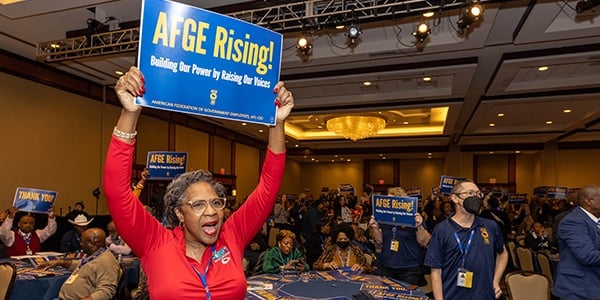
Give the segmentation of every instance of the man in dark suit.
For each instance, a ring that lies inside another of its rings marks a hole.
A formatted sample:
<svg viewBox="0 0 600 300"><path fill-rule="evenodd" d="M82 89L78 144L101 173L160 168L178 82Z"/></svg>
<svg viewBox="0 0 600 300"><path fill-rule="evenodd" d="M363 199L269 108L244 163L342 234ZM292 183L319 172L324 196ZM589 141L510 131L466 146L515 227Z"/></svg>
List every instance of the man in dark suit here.
<svg viewBox="0 0 600 300"><path fill-rule="evenodd" d="M600 186L587 186L580 190L578 196L578 206L560 222L558 230L560 257L553 294L567 300L600 299L600 226L598 222L600 218Z"/></svg>

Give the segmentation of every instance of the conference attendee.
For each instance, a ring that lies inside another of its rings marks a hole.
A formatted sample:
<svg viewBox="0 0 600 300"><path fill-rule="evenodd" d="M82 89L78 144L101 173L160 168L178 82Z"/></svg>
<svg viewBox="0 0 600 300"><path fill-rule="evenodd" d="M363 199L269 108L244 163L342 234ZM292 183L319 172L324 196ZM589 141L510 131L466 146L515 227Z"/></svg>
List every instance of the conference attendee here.
<svg viewBox="0 0 600 300"><path fill-rule="evenodd" d="M121 236L139 257L147 277L150 299L243 299L246 294L246 282L242 263L244 249L258 232L272 210L282 180L286 158L284 124L294 105L294 98L281 81L273 87L276 94L273 105L279 106L276 112L276 125L269 128L269 141L258 185L242 206L235 211L227 221L223 223L223 209L226 204L226 189L214 180L210 172L198 170L181 174L168 185L165 196L167 225L167 229L149 213L132 193L130 186L132 161L135 150L136 127L142 108L134 103L134 97L142 95L146 89L142 73L135 67L131 67L128 72L119 79L115 87L117 95L123 107L111 139L105 163L103 182L109 210ZM161 88L155 85L147 88Z"/></svg>
<svg viewBox="0 0 600 300"><path fill-rule="evenodd" d="M600 295L600 186L585 186L579 191L577 201L578 206L573 209L571 213L564 217L558 227L559 253L560 259L556 273L553 290L554 295L567 300L577 300L598 299Z"/></svg>
<svg viewBox="0 0 600 300"><path fill-rule="evenodd" d="M48 214L48 224L42 229L35 230L35 218L30 214L22 215L18 222L16 231L12 229L13 224L18 208L14 207L11 207L5 220L0 227L0 239L6 247L6 256L12 256L33 255L41 250L41 244L56 232L57 225L53 211Z"/></svg>
<svg viewBox="0 0 600 300"><path fill-rule="evenodd" d="M271 274L289 271L308 271L309 269L306 259L301 250L295 246L296 235L292 232L288 230L280 230L276 236L276 245L268 250L266 252L263 258L262 268L262 272Z"/></svg>
<svg viewBox="0 0 600 300"><path fill-rule="evenodd" d="M83 214L89 219L90 215L86 212L84 211L85 207L83 203L84 202L79 201L77 202L75 202L73 206L73 209L68 212L65 216L68 220L74 220L78 215Z"/></svg>
<svg viewBox="0 0 600 300"><path fill-rule="evenodd" d="M61 239L60 246L60 251L64 253L69 253L78 252L82 250L80 242L82 233L87 229L89 224L93 221L93 218L89 219L86 214L78 214L73 220L69 219L68 222L72 224L73 228L64 233Z"/></svg>
<svg viewBox="0 0 600 300"><path fill-rule="evenodd" d="M290 211L292 207L289 202L288 204L287 195L283 194L273 208L273 219L275 227L281 229L286 229L291 230L292 228L289 222L290 215Z"/></svg>
<svg viewBox="0 0 600 300"><path fill-rule="evenodd" d="M144 168L140 175L141 177L139 181L137 183L133 188L133 193L136 197L140 198L140 196L144 188L146 182L149 175L149 172L147 168Z"/></svg>
<svg viewBox="0 0 600 300"><path fill-rule="evenodd" d="M268 247L266 232L266 226L262 226L260 232L256 234L250 243L246 248L244 252L244 258L246 258L248 262L248 270L254 270L258 261L259 257Z"/></svg>
<svg viewBox="0 0 600 300"><path fill-rule="evenodd" d="M550 251L550 242L545 234L543 225L539 222L536 222L532 225L532 229L526 233L524 242L526 247L530 248L532 251L536 252L540 251L544 252L546 251Z"/></svg>
<svg viewBox="0 0 600 300"><path fill-rule="evenodd" d="M312 233L305 243L307 262L311 267L316 260L320 257L326 247L330 245L331 241L331 222L323 220L317 223L317 231Z"/></svg>
<svg viewBox="0 0 600 300"><path fill-rule="evenodd" d="M333 228L331 232L331 238L334 243L328 246L313 265L313 268L317 270L336 270L338 269L356 271L361 271L369 274L372 270L372 266L368 262L364 252L357 246L352 243L352 241L355 235L350 224L342 223Z"/></svg>
<svg viewBox="0 0 600 300"><path fill-rule="evenodd" d="M120 236L113 221L110 221L107 225L107 230L109 234L106 238L106 246L117 258L120 255L130 255L132 251L130 247L126 244Z"/></svg>
<svg viewBox="0 0 600 300"><path fill-rule="evenodd" d="M381 245L381 275L389 277L414 285L424 286L427 283L424 277L422 263L426 248L431 238L431 235L424 226L424 218L417 212L414 217L415 221L415 227L400 226L387 224L378 224L373 217L369 223L373 233L373 237L376 242ZM388 195L393 196L408 196L402 187L388 188Z"/></svg>
<svg viewBox="0 0 600 300"><path fill-rule="evenodd" d="M38 268L46 268L55 267L59 265L73 271L61 287L59 294L59 299L79 299L102 300L112 299L116 293L119 276L120 267L115 258L105 246L105 234L103 230L99 228L91 228L84 231L81 237L81 244L83 251L87 256L80 260L56 260L43 263L38 266Z"/></svg>
<svg viewBox="0 0 600 300"><path fill-rule="evenodd" d="M433 292L435 299L471 299L486 300L499 298L502 294L500 282L508 260L508 254L504 246L504 241L500 229L494 221L475 216L479 210L483 196L477 185L469 181L463 181L458 183L452 188L450 198L455 206L455 214L435 227L428 248L424 264L430 267Z"/></svg>

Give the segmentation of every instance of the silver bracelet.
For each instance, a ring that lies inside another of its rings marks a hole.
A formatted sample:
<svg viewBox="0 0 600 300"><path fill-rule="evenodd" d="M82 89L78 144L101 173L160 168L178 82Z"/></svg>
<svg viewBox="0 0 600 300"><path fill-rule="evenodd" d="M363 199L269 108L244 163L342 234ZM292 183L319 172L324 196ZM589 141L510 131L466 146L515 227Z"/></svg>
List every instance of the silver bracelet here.
<svg viewBox="0 0 600 300"><path fill-rule="evenodd" d="M113 132L113 134L115 137L127 139L133 139L136 137L137 133L137 131L130 133L124 132L114 127Z"/></svg>

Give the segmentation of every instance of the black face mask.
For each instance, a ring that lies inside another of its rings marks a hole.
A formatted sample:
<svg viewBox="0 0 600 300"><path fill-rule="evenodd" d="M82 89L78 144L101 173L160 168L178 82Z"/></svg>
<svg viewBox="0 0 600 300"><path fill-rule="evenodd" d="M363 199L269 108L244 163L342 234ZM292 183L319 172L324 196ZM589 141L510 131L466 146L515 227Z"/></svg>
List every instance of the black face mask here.
<svg viewBox="0 0 600 300"><path fill-rule="evenodd" d="M481 203L481 199L476 196L472 196L467 198L463 200L463 206L467 212L468 212L472 214L477 214L479 211Z"/></svg>
<svg viewBox="0 0 600 300"><path fill-rule="evenodd" d="M349 245L349 241L337 241L336 243L338 246L339 247L343 249L347 248Z"/></svg>

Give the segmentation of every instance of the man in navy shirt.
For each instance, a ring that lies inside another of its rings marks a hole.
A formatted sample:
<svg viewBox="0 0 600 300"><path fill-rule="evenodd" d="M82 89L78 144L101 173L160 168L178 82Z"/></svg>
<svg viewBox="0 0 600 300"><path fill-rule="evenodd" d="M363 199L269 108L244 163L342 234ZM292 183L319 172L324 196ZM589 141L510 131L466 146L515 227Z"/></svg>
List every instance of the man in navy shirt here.
<svg viewBox="0 0 600 300"><path fill-rule="evenodd" d="M480 206L482 195L479 189L473 182L465 181L456 184L452 189L450 197L455 206L455 214L435 227L430 242L424 264L431 267L431 275L433 292L435 300L450 299L469 299L488 300L500 298L502 292L499 284L508 260L508 254L505 248L501 232L498 226L494 221L477 217Z"/></svg>

